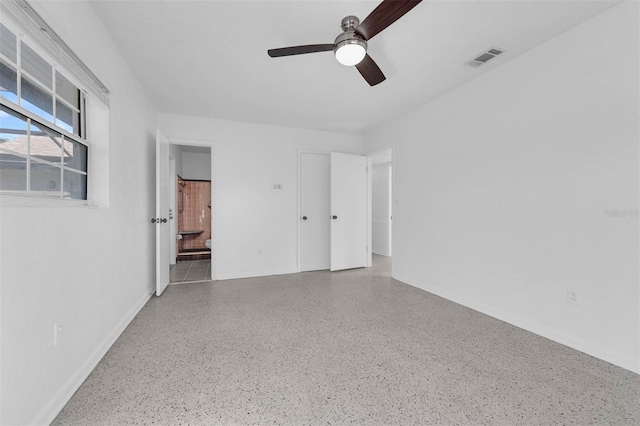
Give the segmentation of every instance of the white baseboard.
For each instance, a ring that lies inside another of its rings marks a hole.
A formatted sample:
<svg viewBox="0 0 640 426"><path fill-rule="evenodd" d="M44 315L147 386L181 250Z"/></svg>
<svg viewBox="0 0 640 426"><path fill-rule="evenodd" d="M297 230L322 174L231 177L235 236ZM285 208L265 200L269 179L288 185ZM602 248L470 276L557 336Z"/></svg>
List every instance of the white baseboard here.
<svg viewBox="0 0 640 426"><path fill-rule="evenodd" d="M390 254L386 251L381 251L373 249L372 252L373 254L382 255L380 256L390 257Z"/></svg>
<svg viewBox="0 0 640 426"><path fill-rule="evenodd" d="M640 374L640 369L639 360L628 357L622 356L605 348L595 346L595 345L562 332L503 311L459 296L437 287L424 284L415 279L397 274L393 274L394 279L421 289L495 318L577 350L608 362L636 373Z"/></svg>
<svg viewBox="0 0 640 426"><path fill-rule="evenodd" d="M224 280L246 278L251 278L268 276L279 275L292 274L301 272L296 268L291 269L271 271L245 272L239 273L235 273L217 274L214 280Z"/></svg>
<svg viewBox="0 0 640 426"><path fill-rule="evenodd" d="M139 299L88 358L59 390L54 396L49 403L40 410L29 424L36 425L50 425L58 414L64 407L111 347L129 324L151 297L150 293L145 295Z"/></svg>

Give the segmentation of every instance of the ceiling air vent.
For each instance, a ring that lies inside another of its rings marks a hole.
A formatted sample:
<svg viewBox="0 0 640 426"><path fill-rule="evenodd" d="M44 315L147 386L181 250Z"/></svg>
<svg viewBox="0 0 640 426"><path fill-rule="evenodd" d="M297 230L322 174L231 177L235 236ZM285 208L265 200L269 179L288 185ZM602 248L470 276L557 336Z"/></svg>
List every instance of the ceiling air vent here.
<svg viewBox="0 0 640 426"><path fill-rule="evenodd" d="M487 50L478 55L473 59L465 63L465 65L475 68L477 68L499 55L505 52L504 49L495 48L495 47Z"/></svg>

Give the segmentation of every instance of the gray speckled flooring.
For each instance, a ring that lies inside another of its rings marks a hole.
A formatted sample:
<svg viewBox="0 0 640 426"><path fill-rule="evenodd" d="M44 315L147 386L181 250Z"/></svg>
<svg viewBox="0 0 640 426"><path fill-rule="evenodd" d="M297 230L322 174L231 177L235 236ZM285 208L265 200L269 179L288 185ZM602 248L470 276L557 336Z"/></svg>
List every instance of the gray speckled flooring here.
<svg viewBox="0 0 640 426"><path fill-rule="evenodd" d="M389 278L389 260L376 256L374 268L337 272L315 272L281 276L169 286L161 298L152 297L56 419L55 425L184 424L412 424L640 424L640 376Z"/></svg>

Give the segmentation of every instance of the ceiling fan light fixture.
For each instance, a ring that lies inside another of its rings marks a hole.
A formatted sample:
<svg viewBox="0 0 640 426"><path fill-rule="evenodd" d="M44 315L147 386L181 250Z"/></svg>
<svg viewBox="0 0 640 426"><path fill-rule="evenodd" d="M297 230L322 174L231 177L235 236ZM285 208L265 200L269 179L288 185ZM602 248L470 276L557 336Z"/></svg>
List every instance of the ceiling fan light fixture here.
<svg viewBox="0 0 640 426"><path fill-rule="evenodd" d="M367 53L367 42L356 36L354 32L350 31L345 31L336 38L335 45L332 52L336 55L336 59L344 66L349 67L359 64L364 58Z"/></svg>
<svg viewBox="0 0 640 426"><path fill-rule="evenodd" d="M336 58L339 63L345 66L352 66L356 65L362 61L366 55L367 51L367 42L354 36L353 38L349 38L339 41L335 44L334 53Z"/></svg>

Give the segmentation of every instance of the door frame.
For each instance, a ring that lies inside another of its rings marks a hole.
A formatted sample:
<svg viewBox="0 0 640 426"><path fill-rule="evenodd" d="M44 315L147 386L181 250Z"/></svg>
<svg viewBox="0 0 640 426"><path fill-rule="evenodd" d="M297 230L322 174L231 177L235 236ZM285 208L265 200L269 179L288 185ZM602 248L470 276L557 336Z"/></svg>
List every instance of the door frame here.
<svg viewBox="0 0 640 426"><path fill-rule="evenodd" d="M396 181L395 177L396 169L396 158L395 154L396 144L397 143L394 142L378 146L373 149L368 149L366 155L368 159L368 167L372 172L372 158L382 151L391 150L391 220L391 272L393 277L394 265L395 241L395 214L397 201L396 200ZM368 241L369 247L372 248L372 173L368 173L368 190L369 194L368 205ZM370 248L370 261L372 262L372 251Z"/></svg>
<svg viewBox="0 0 640 426"><path fill-rule="evenodd" d="M213 281L217 280L217 272L219 268L214 267L217 263L217 245L218 238L213 238L218 234L217 205L217 188L216 169L215 165L217 156L216 155L216 145L215 141L208 140L190 139L169 137L169 145L188 146L197 146L210 148L211 152L211 162L210 166L211 170L211 198L212 202L211 213L211 238L212 242L211 253L211 280Z"/></svg>

